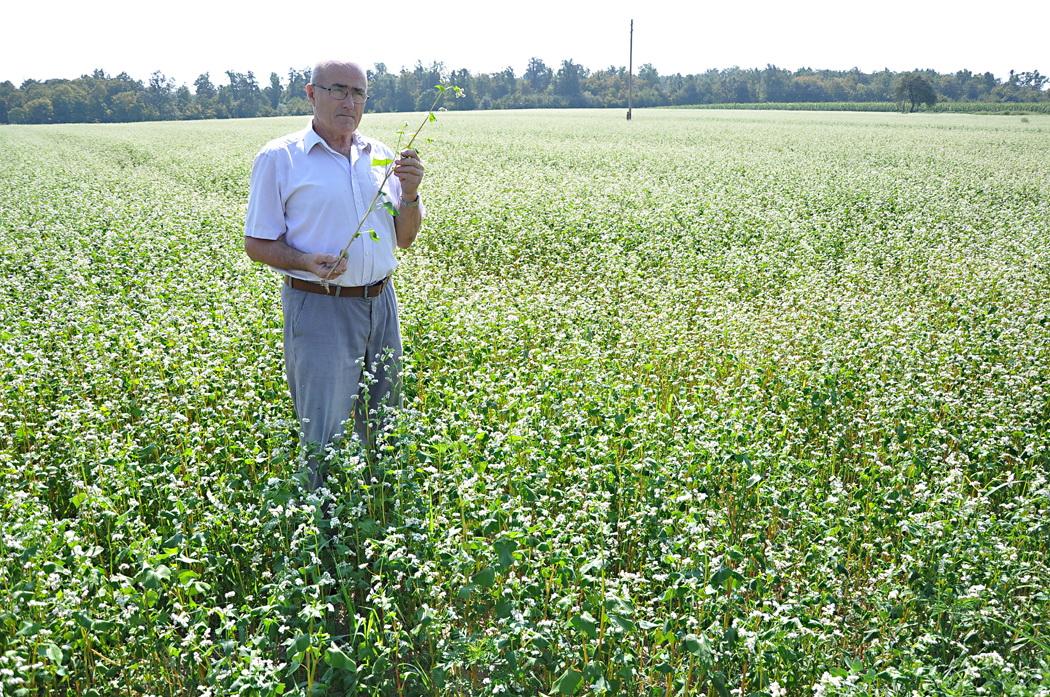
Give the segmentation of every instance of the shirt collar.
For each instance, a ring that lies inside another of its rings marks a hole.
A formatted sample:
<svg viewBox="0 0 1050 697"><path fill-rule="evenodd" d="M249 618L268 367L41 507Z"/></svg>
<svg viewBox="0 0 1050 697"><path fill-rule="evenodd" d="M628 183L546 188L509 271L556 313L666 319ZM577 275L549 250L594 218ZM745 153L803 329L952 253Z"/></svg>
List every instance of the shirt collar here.
<svg viewBox="0 0 1050 697"><path fill-rule="evenodd" d="M321 136L314 130L311 121L304 133L303 141L305 150L308 154L318 142L325 147L331 149ZM366 153L371 151L371 142L356 131L352 135L352 143L355 148L362 152Z"/></svg>

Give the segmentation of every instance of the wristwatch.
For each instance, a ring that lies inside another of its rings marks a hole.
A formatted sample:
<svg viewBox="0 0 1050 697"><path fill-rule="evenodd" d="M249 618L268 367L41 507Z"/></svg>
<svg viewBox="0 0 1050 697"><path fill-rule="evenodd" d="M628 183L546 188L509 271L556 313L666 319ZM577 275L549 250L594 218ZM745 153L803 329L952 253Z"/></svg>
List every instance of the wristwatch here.
<svg viewBox="0 0 1050 697"><path fill-rule="evenodd" d="M403 196L400 200L400 208L412 208L420 206L420 196L418 192L413 200L406 200Z"/></svg>

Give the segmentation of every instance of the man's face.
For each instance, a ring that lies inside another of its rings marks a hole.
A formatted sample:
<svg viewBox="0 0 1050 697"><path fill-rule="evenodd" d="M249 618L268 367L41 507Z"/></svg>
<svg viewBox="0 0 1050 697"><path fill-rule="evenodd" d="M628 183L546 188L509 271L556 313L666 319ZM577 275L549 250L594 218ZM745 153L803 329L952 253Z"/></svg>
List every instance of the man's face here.
<svg viewBox="0 0 1050 697"><path fill-rule="evenodd" d="M309 84L306 88L308 98L313 106L315 122L325 131L347 135L354 132L363 116L364 104L353 101L356 95L365 95L367 88L367 79L363 72L354 65L333 65L329 64L319 76L316 84ZM341 100L335 98L330 90L325 88L345 88L349 92L346 98Z"/></svg>

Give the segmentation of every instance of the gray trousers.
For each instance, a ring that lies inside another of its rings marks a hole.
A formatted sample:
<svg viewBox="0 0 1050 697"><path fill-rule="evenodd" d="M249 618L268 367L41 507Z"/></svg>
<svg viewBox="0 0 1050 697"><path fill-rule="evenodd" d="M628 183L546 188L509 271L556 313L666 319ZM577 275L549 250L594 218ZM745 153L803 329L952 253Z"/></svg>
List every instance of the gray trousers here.
<svg viewBox="0 0 1050 697"><path fill-rule="evenodd" d="M288 385L300 425L303 444L321 452L326 445L337 441L344 436L344 422L353 417L354 429L361 443L370 449L375 439L376 419L383 405L400 406L400 367L402 352L396 297L392 281L388 281L380 294L372 298L337 297L296 290L285 284L281 287L284 322L284 351ZM308 461L311 485L317 487L324 479L323 456L312 455Z"/></svg>

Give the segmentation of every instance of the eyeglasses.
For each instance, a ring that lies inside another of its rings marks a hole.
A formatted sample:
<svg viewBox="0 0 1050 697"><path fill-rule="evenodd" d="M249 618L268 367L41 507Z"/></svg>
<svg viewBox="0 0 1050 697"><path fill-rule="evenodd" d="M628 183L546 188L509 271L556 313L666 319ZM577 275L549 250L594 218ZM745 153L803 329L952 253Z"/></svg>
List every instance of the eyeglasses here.
<svg viewBox="0 0 1050 697"><path fill-rule="evenodd" d="M339 101L345 100L350 95L352 99L352 102L359 105L363 104L367 101L368 97L365 93L357 88L351 88L340 85L335 85L328 87L320 85L314 85L315 88L319 88L328 91L331 97Z"/></svg>

